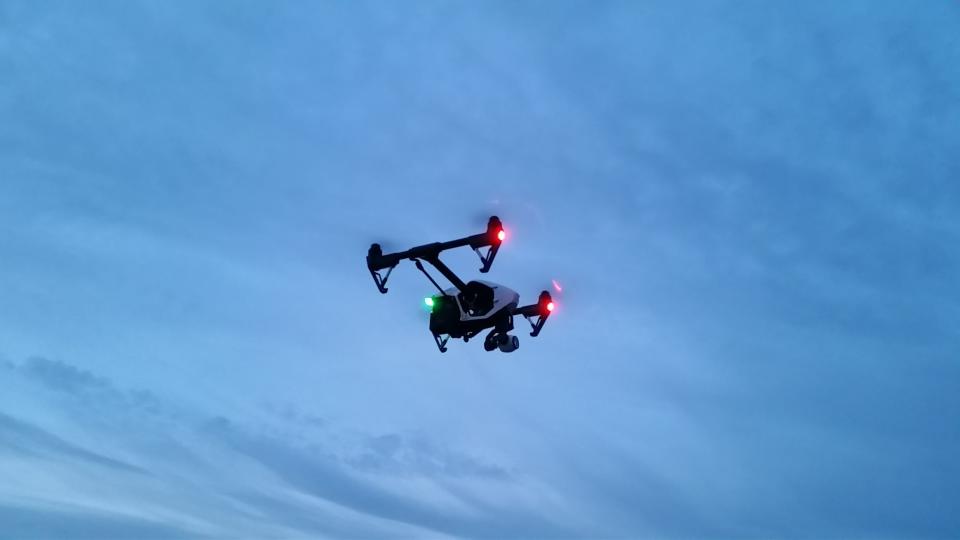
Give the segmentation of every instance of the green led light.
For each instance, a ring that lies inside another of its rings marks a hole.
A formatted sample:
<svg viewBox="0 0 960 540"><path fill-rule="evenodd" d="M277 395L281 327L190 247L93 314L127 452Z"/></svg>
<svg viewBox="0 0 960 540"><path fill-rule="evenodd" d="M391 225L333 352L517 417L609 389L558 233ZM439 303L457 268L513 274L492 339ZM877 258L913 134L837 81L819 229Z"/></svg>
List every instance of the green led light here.
<svg viewBox="0 0 960 540"><path fill-rule="evenodd" d="M432 297L428 297L424 299L424 301L425 305L429 308L433 308L435 303L433 298Z"/></svg>

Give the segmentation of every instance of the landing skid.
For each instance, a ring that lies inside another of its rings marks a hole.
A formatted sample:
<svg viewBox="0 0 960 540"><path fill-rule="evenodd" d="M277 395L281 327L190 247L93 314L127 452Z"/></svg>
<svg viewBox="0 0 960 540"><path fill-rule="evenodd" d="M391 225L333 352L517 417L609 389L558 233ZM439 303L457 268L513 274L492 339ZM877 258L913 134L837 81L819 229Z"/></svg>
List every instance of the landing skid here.
<svg viewBox="0 0 960 540"><path fill-rule="evenodd" d="M446 343L449 341L450 337L449 335L441 339L440 335L436 334L432 334L440 352L443 353L447 351Z"/></svg>

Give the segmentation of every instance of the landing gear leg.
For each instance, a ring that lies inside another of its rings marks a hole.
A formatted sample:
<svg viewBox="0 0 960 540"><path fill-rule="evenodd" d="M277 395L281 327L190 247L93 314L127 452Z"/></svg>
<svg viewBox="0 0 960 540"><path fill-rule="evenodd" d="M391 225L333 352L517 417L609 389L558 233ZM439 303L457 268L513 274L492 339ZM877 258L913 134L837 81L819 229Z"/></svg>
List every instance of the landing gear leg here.
<svg viewBox="0 0 960 540"><path fill-rule="evenodd" d="M440 352L443 353L447 351L446 343L447 343L449 339L449 335L441 339L439 334L433 334L434 339L437 345Z"/></svg>

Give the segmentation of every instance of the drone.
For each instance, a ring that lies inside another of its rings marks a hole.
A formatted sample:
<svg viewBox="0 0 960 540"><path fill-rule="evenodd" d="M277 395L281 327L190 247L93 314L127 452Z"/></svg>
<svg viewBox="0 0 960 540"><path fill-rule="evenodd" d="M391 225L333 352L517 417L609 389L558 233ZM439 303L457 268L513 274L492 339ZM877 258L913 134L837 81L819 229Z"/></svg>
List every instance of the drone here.
<svg viewBox="0 0 960 540"><path fill-rule="evenodd" d="M440 260L439 255L447 250L468 246L479 256L482 265L479 272L488 273L506 236L506 232L498 216L491 216L485 232L450 241L429 243L400 252L384 254L380 245L375 243L370 246L366 259L368 269L380 293L388 293L386 285L392 271L402 260L413 260L416 266L438 290L439 294L424 298L425 306L430 309L429 329L441 353L446 352L449 339L462 339L466 342L486 330L491 329L484 339L484 349L489 352L498 349L506 354L519 348L519 338L508 333L514 329L514 316L522 316L531 324L530 337L537 337L556 306L547 290L542 291L535 304L519 306L519 293L501 285L481 280L465 282ZM424 267L423 260L431 265L454 286L443 289ZM481 252L481 248L488 248L485 254Z"/></svg>

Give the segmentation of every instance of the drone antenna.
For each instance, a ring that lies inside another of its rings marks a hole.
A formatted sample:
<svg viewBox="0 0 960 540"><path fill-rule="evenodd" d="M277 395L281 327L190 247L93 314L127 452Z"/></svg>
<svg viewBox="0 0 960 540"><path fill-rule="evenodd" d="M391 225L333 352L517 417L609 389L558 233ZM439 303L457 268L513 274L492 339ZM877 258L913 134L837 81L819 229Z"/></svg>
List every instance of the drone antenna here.
<svg viewBox="0 0 960 540"><path fill-rule="evenodd" d="M440 292L442 296L447 296L447 294L425 269L419 259L414 259L415 265L428 279Z"/></svg>

